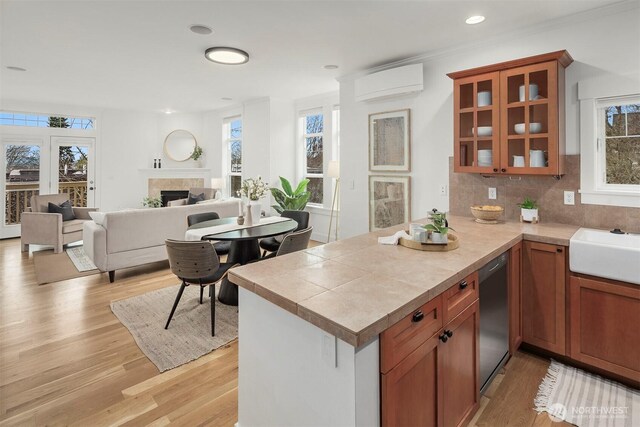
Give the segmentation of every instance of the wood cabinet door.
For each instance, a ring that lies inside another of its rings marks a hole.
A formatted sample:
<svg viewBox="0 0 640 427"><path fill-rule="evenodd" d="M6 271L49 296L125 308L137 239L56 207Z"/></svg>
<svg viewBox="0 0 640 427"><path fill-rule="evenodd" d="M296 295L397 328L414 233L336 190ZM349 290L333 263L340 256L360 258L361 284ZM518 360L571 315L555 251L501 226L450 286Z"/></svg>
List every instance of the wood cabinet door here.
<svg viewBox="0 0 640 427"><path fill-rule="evenodd" d="M438 368L439 356L439 339L437 334L426 341L387 373L381 375L382 412L382 426L397 427L432 426L441 425L438 421L438 387L440 372Z"/></svg>
<svg viewBox="0 0 640 427"><path fill-rule="evenodd" d="M505 70L500 73L500 103L501 107L500 130L501 172L512 174L554 175L560 174L559 159L560 150L559 139L559 107L560 103L558 73L559 64L557 60Z"/></svg>
<svg viewBox="0 0 640 427"><path fill-rule="evenodd" d="M566 247L542 243L525 241L524 244L521 300L522 304L522 341L562 355L565 355L565 297Z"/></svg>
<svg viewBox="0 0 640 427"><path fill-rule="evenodd" d="M439 345L441 349L439 354L440 390L442 425L446 427L453 427L466 424L473 416L479 406L479 388L479 300L476 301L445 327Z"/></svg>
<svg viewBox="0 0 640 427"><path fill-rule="evenodd" d="M640 313L640 288L635 285L618 284L606 281L572 276L570 282L570 328L571 336L570 357L574 359L630 379L638 384L640 380Z"/></svg>
<svg viewBox="0 0 640 427"><path fill-rule="evenodd" d="M508 294L509 316L509 352L512 356L520 345L522 341L521 314L521 287L522 265L522 241L511 248L509 258L509 275Z"/></svg>
<svg viewBox="0 0 640 427"><path fill-rule="evenodd" d="M458 79L454 80L454 172L463 172L494 173L499 172L500 156L500 116L499 93L500 87L499 72L491 72Z"/></svg>

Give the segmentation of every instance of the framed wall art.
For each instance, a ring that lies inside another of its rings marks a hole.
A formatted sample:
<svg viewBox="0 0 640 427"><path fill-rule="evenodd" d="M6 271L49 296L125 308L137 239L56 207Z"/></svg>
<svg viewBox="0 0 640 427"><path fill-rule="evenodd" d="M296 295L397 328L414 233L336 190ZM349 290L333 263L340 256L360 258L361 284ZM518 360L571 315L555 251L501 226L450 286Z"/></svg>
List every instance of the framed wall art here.
<svg viewBox="0 0 640 427"><path fill-rule="evenodd" d="M409 176L393 176L371 175L369 178L369 230L373 231L408 222L410 221L410 203L411 197Z"/></svg>
<svg viewBox="0 0 640 427"><path fill-rule="evenodd" d="M410 109L404 109L395 111L376 113L369 115L369 171L392 172L410 172Z"/></svg>

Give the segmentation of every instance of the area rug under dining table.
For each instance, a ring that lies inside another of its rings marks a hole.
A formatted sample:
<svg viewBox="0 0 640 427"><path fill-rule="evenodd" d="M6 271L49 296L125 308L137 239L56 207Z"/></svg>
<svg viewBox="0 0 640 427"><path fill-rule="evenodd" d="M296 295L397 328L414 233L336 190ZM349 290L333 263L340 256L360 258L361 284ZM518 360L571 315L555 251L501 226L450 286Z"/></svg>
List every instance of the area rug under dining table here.
<svg viewBox="0 0 640 427"><path fill-rule="evenodd" d="M211 337L210 310L210 299L205 295L203 304L199 304L199 286L187 286L168 329L163 329L180 285L176 285L111 303L111 310L132 335L138 346L147 357L163 372L194 360L236 339L238 335L238 307L225 305L216 301L215 337Z"/></svg>

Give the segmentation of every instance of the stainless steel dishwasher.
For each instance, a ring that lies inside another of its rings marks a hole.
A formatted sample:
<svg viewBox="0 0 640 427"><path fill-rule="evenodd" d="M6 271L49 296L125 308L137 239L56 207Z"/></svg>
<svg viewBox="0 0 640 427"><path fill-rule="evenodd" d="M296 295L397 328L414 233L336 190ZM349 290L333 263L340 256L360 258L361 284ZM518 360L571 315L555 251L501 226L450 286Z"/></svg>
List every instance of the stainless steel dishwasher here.
<svg viewBox="0 0 640 427"><path fill-rule="evenodd" d="M487 264L479 271L480 337L480 375L481 393L484 393L486 389L507 360L508 356L508 337L509 329L508 306L508 253L504 253Z"/></svg>

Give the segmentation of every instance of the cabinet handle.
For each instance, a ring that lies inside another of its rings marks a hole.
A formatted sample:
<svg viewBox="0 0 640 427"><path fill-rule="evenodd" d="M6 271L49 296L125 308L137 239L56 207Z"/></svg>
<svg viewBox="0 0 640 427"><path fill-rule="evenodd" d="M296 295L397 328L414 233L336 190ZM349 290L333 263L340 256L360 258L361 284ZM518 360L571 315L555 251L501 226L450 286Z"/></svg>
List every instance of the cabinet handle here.
<svg viewBox="0 0 640 427"><path fill-rule="evenodd" d="M507 169L503 168L502 167L501 172L505 173L507 171L505 170Z"/></svg>
<svg viewBox="0 0 640 427"><path fill-rule="evenodd" d="M562 248L558 248L556 249L557 253L562 253L563 251L563 249Z"/></svg>
<svg viewBox="0 0 640 427"><path fill-rule="evenodd" d="M453 336L453 332L450 330L445 330L444 333L448 338L449 336L449 338Z"/></svg>
<svg viewBox="0 0 640 427"><path fill-rule="evenodd" d="M498 168L493 168L493 172L497 173L498 172Z"/></svg>
<svg viewBox="0 0 640 427"><path fill-rule="evenodd" d="M419 322L424 319L424 315L422 311L417 311L419 312L414 313L412 317L412 322Z"/></svg>
<svg viewBox="0 0 640 427"><path fill-rule="evenodd" d="M440 335L439 338L443 343L446 343L448 340L448 336L444 333Z"/></svg>
<svg viewBox="0 0 640 427"><path fill-rule="evenodd" d="M468 285L467 281L465 280L463 280L463 281L459 283L459 288L462 290L464 290Z"/></svg>

